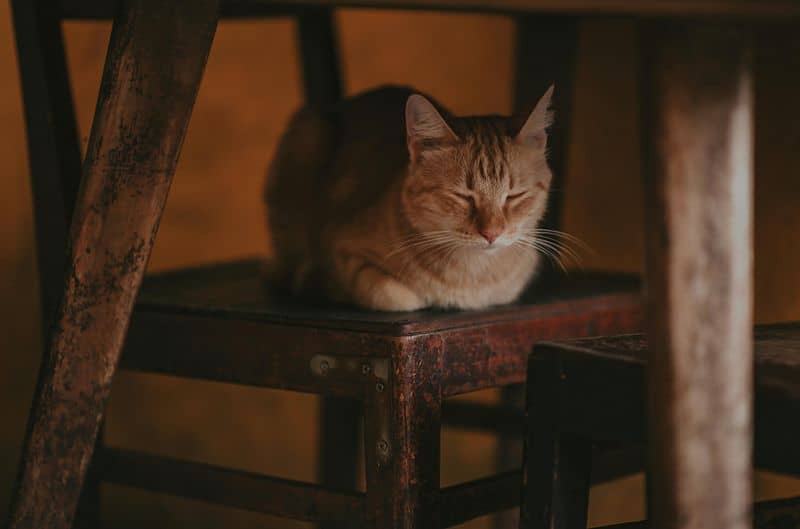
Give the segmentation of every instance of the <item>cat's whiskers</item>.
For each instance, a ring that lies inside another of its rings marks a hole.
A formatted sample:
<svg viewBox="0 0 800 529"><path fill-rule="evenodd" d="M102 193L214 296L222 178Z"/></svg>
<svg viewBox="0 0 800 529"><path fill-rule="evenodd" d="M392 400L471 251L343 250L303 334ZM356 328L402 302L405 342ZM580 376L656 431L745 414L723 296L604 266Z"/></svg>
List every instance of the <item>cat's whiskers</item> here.
<svg viewBox="0 0 800 529"><path fill-rule="evenodd" d="M397 241L395 246L384 258L388 258L404 252L414 251L414 255L418 255L427 250L433 249L441 245L462 243L457 235L453 232L449 230L437 230L429 232L420 232L401 238Z"/></svg>
<svg viewBox="0 0 800 529"><path fill-rule="evenodd" d="M558 230L538 227L530 230L521 238L534 243L538 246L543 248L547 248L551 253L555 253L566 258L578 267L582 267L582 262L581 253L594 253L592 249L583 241L574 235Z"/></svg>

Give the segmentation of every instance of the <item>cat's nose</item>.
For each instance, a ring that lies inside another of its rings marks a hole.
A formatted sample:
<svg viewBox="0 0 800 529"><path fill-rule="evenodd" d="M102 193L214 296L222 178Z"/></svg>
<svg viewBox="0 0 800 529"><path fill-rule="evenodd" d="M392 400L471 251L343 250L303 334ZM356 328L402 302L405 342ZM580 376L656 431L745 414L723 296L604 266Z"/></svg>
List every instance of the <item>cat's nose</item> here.
<svg viewBox="0 0 800 529"><path fill-rule="evenodd" d="M501 235L502 231L498 229L494 228L483 228L479 230L480 235L490 244L491 244Z"/></svg>

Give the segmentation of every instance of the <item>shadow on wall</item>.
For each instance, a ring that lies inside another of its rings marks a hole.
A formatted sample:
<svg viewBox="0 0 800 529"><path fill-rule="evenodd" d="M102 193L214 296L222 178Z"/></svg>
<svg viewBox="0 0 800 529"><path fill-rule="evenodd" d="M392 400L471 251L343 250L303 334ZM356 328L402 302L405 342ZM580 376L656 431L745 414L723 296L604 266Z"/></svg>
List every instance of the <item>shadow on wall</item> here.
<svg viewBox="0 0 800 529"><path fill-rule="evenodd" d="M294 24L284 19L259 22L228 22L219 29L151 263L153 270L268 252L259 201L264 169L290 112L300 103L299 78L293 42ZM316 402L312 397L123 373L116 380L108 422L108 437L115 444L301 479L314 479ZM580 37L573 141L566 188L565 229L583 238L596 252L585 259L585 266L636 272L641 266L641 189L638 168L638 148L635 25L626 19L586 22ZM410 84L434 95L458 113L509 112L511 96L513 23L504 17L360 11L340 13L347 90L351 93L385 82ZM0 183L4 206L0 211L0 327L3 344L0 371L0 508L5 509L15 470L40 351L33 231L20 99L8 4L0 4L0 74L10 82L0 84L0 155L7 173ZM757 317L762 321L800 318L800 278L792 274L800 257L798 163L800 105L794 95L800 87L800 44L786 31L770 31L759 54L758 101L759 115L757 211ZM291 527L299 524L108 486L104 517L120 528L156 522L165 527ZM95 102L109 30L106 23L68 23L66 33L80 129L85 143ZM444 439L444 481L451 482L490 472L493 441L488 437L447 433ZM591 517L594 524L643 516L641 476L593 490ZM799 490L794 482L771 479L762 482L761 491L773 497ZM487 527L485 519L470 526Z"/></svg>

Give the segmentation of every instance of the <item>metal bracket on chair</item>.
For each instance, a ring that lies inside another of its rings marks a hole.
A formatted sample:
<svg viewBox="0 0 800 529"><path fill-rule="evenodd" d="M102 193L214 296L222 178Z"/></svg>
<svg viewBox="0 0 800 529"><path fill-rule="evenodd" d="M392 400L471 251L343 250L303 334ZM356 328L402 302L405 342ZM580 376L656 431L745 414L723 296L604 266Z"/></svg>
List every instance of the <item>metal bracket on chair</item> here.
<svg viewBox="0 0 800 529"><path fill-rule="evenodd" d="M317 354L312 357L310 363L311 372L316 376L323 377L335 377L350 381L358 380L375 382L375 378L380 382L385 384L389 378L390 358L368 358L357 356L346 356Z"/></svg>

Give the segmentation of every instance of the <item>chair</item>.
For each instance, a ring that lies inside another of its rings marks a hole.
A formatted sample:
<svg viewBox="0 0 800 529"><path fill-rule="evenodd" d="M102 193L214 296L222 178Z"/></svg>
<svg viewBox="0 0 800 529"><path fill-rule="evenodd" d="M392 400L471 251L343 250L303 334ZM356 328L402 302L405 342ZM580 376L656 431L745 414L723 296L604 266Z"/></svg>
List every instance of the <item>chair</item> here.
<svg viewBox="0 0 800 529"><path fill-rule="evenodd" d="M539 343L530 357L527 412L528 428L525 451L526 478L522 512L523 528L585 529L594 444L611 442L639 446L645 443L646 421L645 374L648 345L642 334ZM796 476L800 474L800 428L796 419L800 413L800 323L757 325L754 334L755 366L755 464L759 468ZM755 508L755 527L788 528L800 527L800 498L765 503ZM647 527L646 521L624 527Z"/></svg>
<svg viewBox="0 0 800 529"><path fill-rule="evenodd" d="M521 415L507 406L496 409L461 403L448 406L447 397L488 388L518 386L524 381L526 356L538 340L638 331L642 315L637 280L603 273L561 278L551 271L517 304L484 311L464 312L427 311L410 314L376 314L332 306L310 306L272 296L263 284L255 261L243 261L169 273L147 278L136 303L121 362L123 369L312 393L325 397L322 419L320 486L104 447L101 436L80 505L77 523L88 528L96 524L97 483L108 481L302 520L386 527L447 527L480 515L514 507L519 502L519 470L442 489L439 482L440 431L443 423L513 435L521 430ZM81 161L60 29L61 18L109 18L120 8L112 2L19 0L13 6L30 153L45 324L53 321L63 288L64 253L81 173ZM553 172L563 174L575 21L574 17L518 15L517 108L524 108L554 79L559 87L556 105L560 117L551 142ZM290 15L297 17L306 102L323 105L342 97L332 10L324 7L277 8L267 2L224 2L220 16ZM354 488L360 416L364 417L367 490L364 494ZM558 217L559 196L555 197L547 223L554 225ZM543 44L557 51L541 55Z"/></svg>

